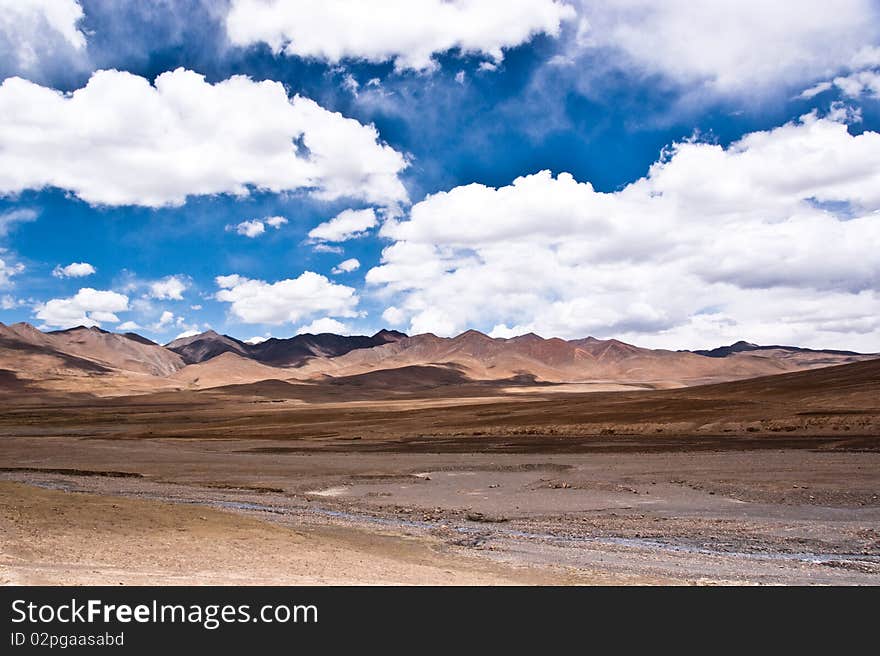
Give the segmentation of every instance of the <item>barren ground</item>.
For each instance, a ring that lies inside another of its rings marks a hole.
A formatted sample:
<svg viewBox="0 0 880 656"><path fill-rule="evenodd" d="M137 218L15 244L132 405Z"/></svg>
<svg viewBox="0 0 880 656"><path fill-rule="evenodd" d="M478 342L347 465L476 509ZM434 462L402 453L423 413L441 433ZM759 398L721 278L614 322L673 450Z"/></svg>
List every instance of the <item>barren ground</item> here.
<svg viewBox="0 0 880 656"><path fill-rule="evenodd" d="M206 393L181 393L109 400L16 398L0 413L0 510L0 579L11 583L411 583L415 584L754 583L880 584L880 442L876 401L866 384L829 398L796 386L791 394L774 395L766 380L689 390L601 393L483 391L456 396L453 389L417 397L384 393L387 398L299 398L275 384Z"/></svg>

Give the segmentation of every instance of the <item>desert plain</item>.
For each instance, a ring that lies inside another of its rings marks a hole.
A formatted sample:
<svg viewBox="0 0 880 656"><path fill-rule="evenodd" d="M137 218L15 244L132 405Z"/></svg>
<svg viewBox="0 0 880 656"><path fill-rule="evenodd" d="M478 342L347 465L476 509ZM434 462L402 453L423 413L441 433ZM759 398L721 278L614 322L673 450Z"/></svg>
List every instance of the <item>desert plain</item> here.
<svg viewBox="0 0 880 656"><path fill-rule="evenodd" d="M422 363L339 377L325 376L306 381L275 379L202 387L190 384L124 393L96 393L104 373L89 372L88 392L59 388L60 374L50 386L16 372L6 373L0 410L0 581L9 584L801 584L879 584L880 575L880 359L866 358L771 375L693 385L608 381L546 382L536 377L475 380L446 365Z"/></svg>

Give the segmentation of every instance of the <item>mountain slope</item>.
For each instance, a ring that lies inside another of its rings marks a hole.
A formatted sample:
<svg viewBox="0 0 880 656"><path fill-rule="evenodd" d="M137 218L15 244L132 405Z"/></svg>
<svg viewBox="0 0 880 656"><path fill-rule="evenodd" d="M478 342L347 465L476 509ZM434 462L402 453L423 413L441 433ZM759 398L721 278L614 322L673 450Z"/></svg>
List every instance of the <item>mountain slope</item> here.
<svg viewBox="0 0 880 656"><path fill-rule="evenodd" d="M7 388L36 385L46 389L85 391L102 394L123 394L133 390L201 388L269 380L326 382L330 379L345 379L347 387L366 386L401 389L476 381L575 383L646 383L654 387L678 387L737 380L872 359L878 356L841 351L822 351L782 346L761 346L743 342L705 352L675 351L645 349L613 339L602 340L591 337L569 341L530 334L509 338L492 338L473 329L449 339L430 334L409 336L393 331L382 331L371 336L303 335L251 344L211 331L173 341L164 347L133 333L115 334L96 328L79 328L43 333L27 323L0 326L0 365Z"/></svg>
<svg viewBox="0 0 880 656"><path fill-rule="evenodd" d="M58 358L74 368L93 370L104 368L155 376L168 376L183 367L184 363L180 356L144 338L133 334L123 335L112 333L96 328L79 327L66 330L44 333L24 322L10 326L0 325L0 346L11 351L23 351Z"/></svg>
<svg viewBox="0 0 880 656"><path fill-rule="evenodd" d="M168 379L187 387L206 388L234 384L245 384L268 380L283 380L291 378L291 370L268 366L234 352L228 351L202 362L189 365L171 375Z"/></svg>
<svg viewBox="0 0 880 656"><path fill-rule="evenodd" d="M313 358L299 369L310 375L350 376L381 369L395 369L408 366L442 365L455 367L474 380L497 380L528 376L547 382L625 381L662 381L682 385L689 385L774 374L801 369L837 364L875 357L827 352L792 352L766 350L732 353L725 357L710 357L692 352L645 349L615 340L584 339L568 341L556 338L546 339L530 334L507 339L490 337L472 330L453 338L443 338L430 334L407 337L375 348L353 351L334 358Z"/></svg>
<svg viewBox="0 0 880 656"><path fill-rule="evenodd" d="M228 352L236 353L245 357L249 357L248 344L227 336L219 334L212 330L198 334L198 335L176 339L165 345L165 348L178 354L188 364L192 364L202 362Z"/></svg>
<svg viewBox="0 0 880 656"><path fill-rule="evenodd" d="M317 334L302 334L287 338L272 338L256 344L249 344L228 336L209 331L194 336L174 340L165 347L179 354L187 364L200 363L218 356L223 353L231 352L264 363L275 366L297 366L310 357L333 357L342 355L356 349L366 349L398 340L406 335L395 331L382 330L372 336L341 336L329 333Z"/></svg>

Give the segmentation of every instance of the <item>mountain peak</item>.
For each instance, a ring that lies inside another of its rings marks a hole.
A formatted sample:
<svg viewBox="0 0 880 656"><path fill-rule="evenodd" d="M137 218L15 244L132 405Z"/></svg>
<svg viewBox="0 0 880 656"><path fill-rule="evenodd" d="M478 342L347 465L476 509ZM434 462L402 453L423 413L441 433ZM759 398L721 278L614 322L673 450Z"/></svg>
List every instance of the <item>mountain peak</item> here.
<svg viewBox="0 0 880 656"><path fill-rule="evenodd" d="M113 334L97 326L88 326L80 325L74 327L51 331L47 334L68 334L86 332L106 334Z"/></svg>
<svg viewBox="0 0 880 656"><path fill-rule="evenodd" d="M387 329L384 328L372 335L372 339L382 339L388 342L403 339L407 337L406 333L400 331Z"/></svg>
<svg viewBox="0 0 880 656"><path fill-rule="evenodd" d="M471 339L475 338L484 339L492 339L486 334L481 332L474 329L469 329L455 337L456 340L463 339Z"/></svg>
<svg viewBox="0 0 880 656"><path fill-rule="evenodd" d="M695 350L694 353L709 357L726 357L731 354L756 350L763 348L756 344L740 340L730 345L718 347L713 349Z"/></svg>

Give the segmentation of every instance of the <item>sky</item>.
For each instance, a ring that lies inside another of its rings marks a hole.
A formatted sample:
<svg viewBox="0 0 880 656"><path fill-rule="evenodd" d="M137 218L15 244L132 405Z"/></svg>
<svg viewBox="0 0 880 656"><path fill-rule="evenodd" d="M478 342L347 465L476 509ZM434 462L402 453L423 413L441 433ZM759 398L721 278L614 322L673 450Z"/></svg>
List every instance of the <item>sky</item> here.
<svg viewBox="0 0 880 656"><path fill-rule="evenodd" d="M366 3L355 0L0 0L0 322L28 321L47 331L85 325L142 334L162 343L209 328L245 340L312 332L370 334L384 328L451 336L472 328L500 338L531 332L551 338L611 337L654 348L706 348L737 341L880 352L880 0L801 1L795 5L754 0L506 0L388 0Z"/></svg>

